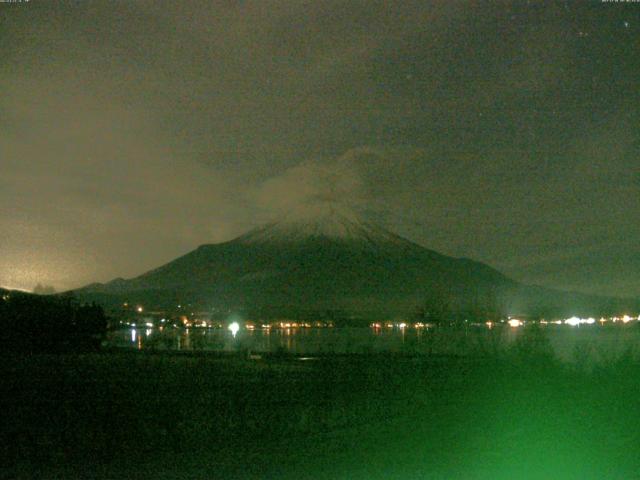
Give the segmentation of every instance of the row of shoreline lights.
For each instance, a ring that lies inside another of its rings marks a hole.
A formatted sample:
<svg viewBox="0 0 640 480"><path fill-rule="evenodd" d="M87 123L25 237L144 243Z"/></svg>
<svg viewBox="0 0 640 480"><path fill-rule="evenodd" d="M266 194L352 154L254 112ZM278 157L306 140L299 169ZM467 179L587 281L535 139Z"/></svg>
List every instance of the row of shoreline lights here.
<svg viewBox="0 0 640 480"><path fill-rule="evenodd" d="M563 324L571 326L592 325L596 323L596 319L592 317L586 318L582 318L575 316L562 320L549 321L543 320L539 323L544 325L551 324L559 325ZM625 324L635 320L640 321L640 315L637 317L632 317L628 315L624 315L620 317L610 317L609 319L602 317L597 321L601 324L611 321L612 323L621 322ZM510 318L508 322L511 327L518 327L524 325L524 321L514 318Z"/></svg>
<svg viewBox="0 0 640 480"><path fill-rule="evenodd" d="M596 320L592 317L586 318L581 318L574 316L563 320L557 320L553 321L541 320L539 324L554 324L559 325L563 323L570 326L589 325L595 324ZM624 315L621 317L612 317L608 319L601 317L599 321L602 325L609 320L615 323L620 321L626 324L631 321L636 320L640 321L640 315L637 317L632 317L628 315ZM509 317L507 322L510 327L516 328L524 325L525 321L515 318ZM397 327L404 330L408 325L404 322L397 324L388 322L383 325L388 328ZM234 337L240 329L238 322L233 322L227 327L231 331ZM284 324L280 323L280 328L295 328L299 326L311 326L304 323L300 325L294 324ZM411 325L416 328L423 328L429 325L419 322ZM371 324L371 327L377 329L382 328L383 324L375 322ZM136 313L141 313L145 310L140 304L136 308ZM488 321L484 324L491 329L494 326L495 322ZM126 302L122 305L128 308L128 303ZM3 297L3 301L9 299ZM178 304L178 309L182 306ZM265 324L263 328L267 327ZM246 327L252 329L252 327Z"/></svg>
<svg viewBox="0 0 640 480"><path fill-rule="evenodd" d="M586 318L581 318L575 316L562 320L553 320L555 321L540 320L540 324L544 325L551 324L560 325L564 324L569 326L592 325L596 323L596 319L592 317ZM428 327L428 324L420 323L411 324L401 323L381 323L377 322L370 325L373 329L380 329L384 327L389 328L397 328L404 329L408 327L421 328ZM601 324L611 321L612 323L621 322L625 324L635 320L640 321L640 316L634 317L628 315L624 315L620 317L614 317L606 318L602 317L597 321ZM527 323L523 320L509 317L506 323L511 327L515 328L523 326ZM491 328L498 323L504 323L488 321L484 323L487 327Z"/></svg>
<svg viewBox="0 0 640 480"><path fill-rule="evenodd" d="M581 318L574 316L563 320L557 320L553 321L541 320L539 324L554 324L559 325L564 324L572 326L587 325L591 325L597 323L594 317L585 318ZM624 315L621 317L612 317L608 319L601 317L599 321L602 325L610 320L614 323L619 321L626 324L634 320L640 321L640 315L637 317L632 317L628 315ZM384 326L388 328L397 327L401 329L406 329L409 325L403 322L394 324L390 322L384 324L376 322L371 324L371 328L378 329ZM525 321L515 318L509 317L507 322L510 327L516 328L524 325ZM281 328L311 327L311 324L303 323L300 324L280 323ZM227 326L235 337L240 328L239 322L233 322ZM417 328L427 327L430 325L418 322L410 326ZM488 321L484 324L491 329L496 324L492 321ZM144 310L142 306L137 306L136 311L141 314ZM247 325L247 329L254 330L254 325ZM272 325L262 325L263 328L270 328ZM153 324L147 323L146 326L149 327ZM202 326L206 326L204 321ZM135 326L135 323L130 325Z"/></svg>
<svg viewBox="0 0 640 480"><path fill-rule="evenodd" d="M564 324L572 326L578 326L584 324L591 325L596 323L595 319L591 317L585 319L574 316L564 320L549 321L543 320L539 322L542 324L554 324L559 325ZM640 315L637 317L632 317L625 315L621 317L612 317L611 320L613 323L620 321L626 324L632 321L636 320L640 321ZM227 327L234 337L235 337L241 328L238 322L232 322ZM507 323L512 327L516 328L524 325L524 321L514 318L510 318ZM408 325L405 323L400 323L396 325L388 323L384 325L389 328L396 326L401 329L405 329ZM374 323L370 326L377 329L383 326L379 323ZM485 324L491 329L494 323L488 320ZM413 325L416 328L426 327L421 323L417 323ZM148 322L143 325L150 328L155 325L152 323ZM598 322L602 323L608 322L603 316ZM247 325L246 328L251 330L255 327ZM133 323L129 326L136 327L136 323ZM263 325L263 328L271 327L268 325ZM290 328L288 325L283 328Z"/></svg>
<svg viewBox="0 0 640 480"><path fill-rule="evenodd" d="M592 317L586 318L580 318L575 316L562 320L553 320L555 321L540 320L540 324L545 325L549 324L562 325L577 326L585 324L590 325L595 324L596 320ZM429 324L419 323L412 324L400 323L381 323L377 322L370 324L371 328L380 329L384 327L389 328L397 328L404 329L408 327L420 328L429 327ZM640 321L640 314L637 318L627 315L620 317L612 317L608 319L603 317L598 320L602 324L610 321L614 323L618 322L627 323L636 320ZM515 328L523 326L527 323L523 320L509 317L506 323L511 327ZM499 323L503 323L503 321L497 322L488 321L484 323L487 327L491 328Z"/></svg>

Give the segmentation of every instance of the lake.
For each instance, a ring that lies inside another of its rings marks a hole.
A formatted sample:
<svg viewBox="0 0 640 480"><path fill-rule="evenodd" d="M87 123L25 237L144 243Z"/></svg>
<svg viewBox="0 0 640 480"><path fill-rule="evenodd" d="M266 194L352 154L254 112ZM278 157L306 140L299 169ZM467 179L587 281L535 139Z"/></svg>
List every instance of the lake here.
<svg viewBox="0 0 640 480"><path fill-rule="evenodd" d="M633 322L628 324L590 325L551 325L541 326L536 330L529 326L515 328L499 324L490 329L484 326L472 326L457 328L329 328L263 329L248 330L242 328L234 335L229 330L220 328L197 328L185 329L166 327L120 329L109 333L107 346L141 349L226 352L245 351L264 353L284 352L302 356L307 355L362 353L386 353L457 355L467 355L487 350L505 348L515 344L517 340L535 331L540 332L558 357L566 362L589 362L612 361L628 352L637 353L640 342L640 324Z"/></svg>

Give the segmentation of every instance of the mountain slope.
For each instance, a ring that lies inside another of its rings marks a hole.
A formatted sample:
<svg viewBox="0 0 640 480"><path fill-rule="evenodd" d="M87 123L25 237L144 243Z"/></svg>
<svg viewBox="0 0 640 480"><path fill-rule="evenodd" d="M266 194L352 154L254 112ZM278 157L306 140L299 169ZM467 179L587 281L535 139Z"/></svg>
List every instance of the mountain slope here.
<svg viewBox="0 0 640 480"><path fill-rule="evenodd" d="M576 305L598 303L591 297L569 294L519 285L491 267L475 261L444 256L396 235L374 224L361 221L352 214L330 209L311 216L294 216L251 231L229 242L201 246L184 256L130 280L117 279L104 285L95 284L76 291L85 298L111 303L127 300L169 309L179 303L188 303L202 309L219 308L225 310L238 309L251 312L320 312L328 310L338 310L361 316L390 315L404 315L424 305L424 299L435 292L460 305L476 302L480 298L492 298L511 311L537 307L541 310L562 307L564 302L574 310Z"/></svg>

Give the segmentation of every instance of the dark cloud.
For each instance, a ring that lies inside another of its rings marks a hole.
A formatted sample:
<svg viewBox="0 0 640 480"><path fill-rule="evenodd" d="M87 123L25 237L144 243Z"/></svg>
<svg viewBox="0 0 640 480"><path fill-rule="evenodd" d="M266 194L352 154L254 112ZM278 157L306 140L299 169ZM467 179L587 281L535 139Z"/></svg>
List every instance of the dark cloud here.
<svg viewBox="0 0 640 480"><path fill-rule="evenodd" d="M135 275L204 243L225 240L274 215L321 200L338 199L404 235L444 253L484 260L521 280L595 292L639 295L640 284L636 278L638 218L639 98L635 85L640 67L637 23L638 5L584 2L468 4L464 2L204 2L31 2L0 4L0 89L0 249L0 283L30 288L38 282L62 289L112 277Z"/></svg>

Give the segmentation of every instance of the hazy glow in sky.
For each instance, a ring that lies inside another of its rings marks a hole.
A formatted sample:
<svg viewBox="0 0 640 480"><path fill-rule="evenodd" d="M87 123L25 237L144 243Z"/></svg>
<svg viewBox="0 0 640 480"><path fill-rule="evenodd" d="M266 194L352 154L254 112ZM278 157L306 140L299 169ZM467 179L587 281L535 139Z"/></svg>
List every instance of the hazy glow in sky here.
<svg viewBox="0 0 640 480"><path fill-rule="evenodd" d="M29 288L40 282L63 289L142 273L202 244L226 240L312 199L337 198L398 233L442 253L482 260L521 281L599 293L640 296L640 179L639 42L638 4L598 3L468 5L464 2L241 2L29 2L0 4L0 40L3 46L0 81L0 285Z"/></svg>

